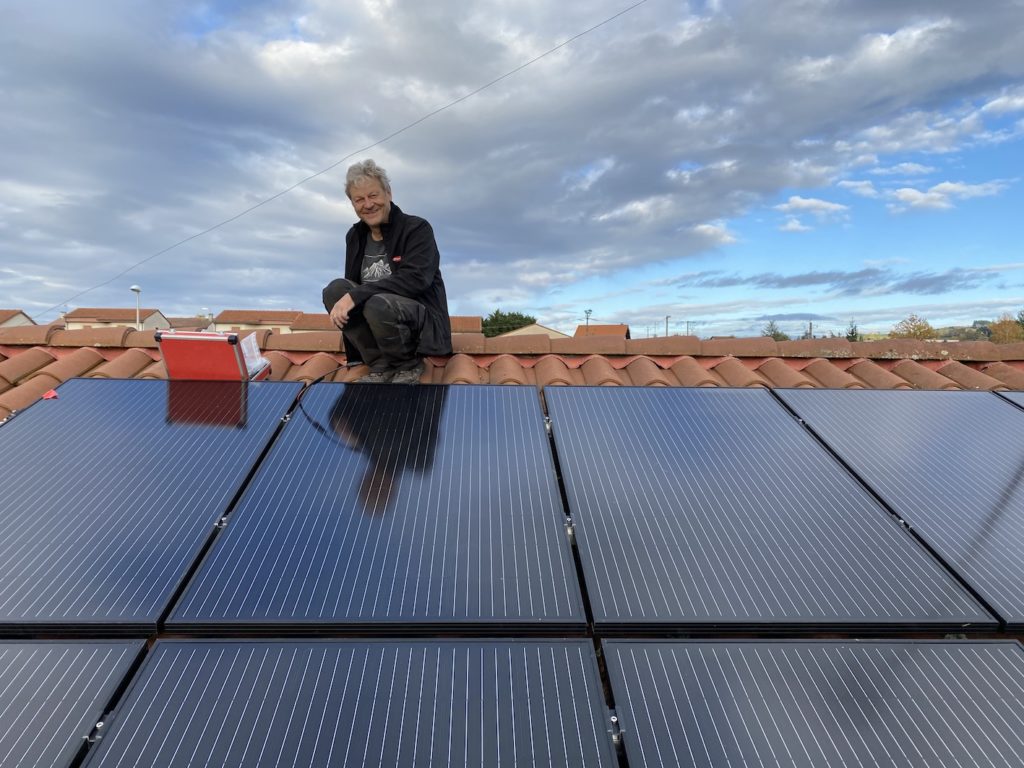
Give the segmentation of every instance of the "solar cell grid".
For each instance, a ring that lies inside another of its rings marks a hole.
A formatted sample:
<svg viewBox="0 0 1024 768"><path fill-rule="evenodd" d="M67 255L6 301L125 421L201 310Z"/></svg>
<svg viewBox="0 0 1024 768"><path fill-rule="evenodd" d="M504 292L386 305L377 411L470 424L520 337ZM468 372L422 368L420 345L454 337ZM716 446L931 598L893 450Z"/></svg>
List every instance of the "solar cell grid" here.
<svg viewBox="0 0 1024 768"><path fill-rule="evenodd" d="M770 622L776 625L866 627L993 625L994 621L769 394L762 390L550 388L545 391L596 624L606 631L683 626L747 626Z"/></svg>
<svg viewBox="0 0 1024 768"><path fill-rule="evenodd" d="M96 724L117 687L142 649L141 642L2 642L0 646L0 766L49 766L53 768L70 765Z"/></svg>
<svg viewBox="0 0 1024 768"><path fill-rule="evenodd" d="M73 380L58 388L58 398L36 404L0 429L0 476L5 478L4 503L0 515L0 632L152 631L166 603L296 395L301 385L190 382L128 381Z"/></svg>
<svg viewBox="0 0 1024 768"><path fill-rule="evenodd" d="M1024 625L1024 439L1024 413L991 393L919 391L894 392L876 391L849 392L781 390L779 394L859 476L1012 626Z"/></svg>
<svg viewBox="0 0 1024 768"><path fill-rule="evenodd" d="M467 631L491 632L496 624L506 632L582 628L585 621L548 441L535 390L520 388L317 384L303 397L301 413L293 417L256 475L231 520L172 615L170 626L197 631L223 631L227 628L309 631L325 627L413 632L460 624Z"/></svg>
<svg viewBox="0 0 1024 768"><path fill-rule="evenodd" d="M615 765L592 645L584 642L386 642L209 642L160 642L109 723L107 734L87 764L91 768L156 765L166 768L202 765L259 766L386 766Z"/></svg>
<svg viewBox="0 0 1024 768"><path fill-rule="evenodd" d="M1018 642L738 642L614 642L605 643L610 677L630 763L653 767L691 765L700 768L765 765L822 766L930 766L936 768L976 766L1009 767L1024 764L1024 654Z"/></svg>

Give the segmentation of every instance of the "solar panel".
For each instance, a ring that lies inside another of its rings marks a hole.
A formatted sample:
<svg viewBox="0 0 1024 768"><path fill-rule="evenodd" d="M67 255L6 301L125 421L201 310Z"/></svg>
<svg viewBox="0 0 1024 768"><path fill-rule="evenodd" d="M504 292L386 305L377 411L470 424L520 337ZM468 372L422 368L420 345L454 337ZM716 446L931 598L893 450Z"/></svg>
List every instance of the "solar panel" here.
<svg viewBox="0 0 1024 768"><path fill-rule="evenodd" d="M549 388L545 391L595 623L606 632L730 626L734 629L766 623L800 628L994 625L994 621L765 390Z"/></svg>
<svg viewBox="0 0 1024 768"><path fill-rule="evenodd" d="M1007 399L1018 406L1024 409L1024 392L1015 391L999 392L998 395Z"/></svg>
<svg viewBox="0 0 1024 768"><path fill-rule="evenodd" d="M624 642L606 642L605 651L626 753L631 765L712 767L741 766L989 766L1006 767L1024 765L1024 653L1016 642L670 642Z"/></svg>
<svg viewBox="0 0 1024 768"><path fill-rule="evenodd" d="M785 390L778 393L892 509L950 564L1005 621L1020 626L1024 619L1024 413L991 394L982 392Z"/></svg>
<svg viewBox="0 0 1024 768"><path fill-rule="evenodd" d="M492 633L496 624L505 632L584 628L585 620L551 454L535 389L514 387L376 386L323 383L311 388L248 488L230 522L173 613L169 626L196 631L270 628L273 632L324 628L414 632L457 625L468 631Z"/></svg>
<svg viewBox="0 0 1024 768"><path fill-rule="evenodd" d="M54 768L71 765L97 724L119 685L142 650L142 642L0 642L0 766L46 766Z"/></svg>
<svg viewBox="0 0 1024 768"><path fill-rule="evenodd" d="M301 385L121 380L71 380L59 388L57 398L39 402L0 428L0 477L4 478L4 502L0 515L0 631L11 633L58 632L151 633L167 602L297 394Z"/></svg>
<svg viewBox="0 0 1024 768"><path fill-rule="evenodd" d="M593 646L587 642L170 642L160 641L110 722L107 734L87 765L93 768L150 765L171 768L191 766L504 766L616 766Z"/></svg>

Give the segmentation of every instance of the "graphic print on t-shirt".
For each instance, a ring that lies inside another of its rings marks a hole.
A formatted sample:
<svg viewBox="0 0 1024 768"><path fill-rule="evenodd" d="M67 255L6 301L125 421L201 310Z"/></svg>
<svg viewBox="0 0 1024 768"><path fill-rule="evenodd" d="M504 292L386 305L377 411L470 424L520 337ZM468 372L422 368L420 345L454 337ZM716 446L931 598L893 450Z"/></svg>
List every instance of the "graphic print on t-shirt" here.
<svg viewBox="0 0 1024 768"><path fill-rule="evenodd" d="M384 241L374 241L371 237L367 239L361 270L361 283L373 282L392 275L388 260Z"/></svg>

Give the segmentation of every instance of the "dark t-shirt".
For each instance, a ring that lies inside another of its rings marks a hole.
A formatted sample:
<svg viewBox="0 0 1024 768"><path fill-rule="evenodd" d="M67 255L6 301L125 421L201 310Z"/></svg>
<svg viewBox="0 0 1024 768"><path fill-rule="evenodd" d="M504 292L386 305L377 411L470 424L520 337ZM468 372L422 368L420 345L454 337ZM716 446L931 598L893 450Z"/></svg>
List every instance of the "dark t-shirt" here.
<svg viewBox="0 0 1024 768"><path fill-rule="evenodd" d="M392 275L384 240L376 241L371 237L367 237L365 250L361 267L361 283L366 284Z"/></svg>

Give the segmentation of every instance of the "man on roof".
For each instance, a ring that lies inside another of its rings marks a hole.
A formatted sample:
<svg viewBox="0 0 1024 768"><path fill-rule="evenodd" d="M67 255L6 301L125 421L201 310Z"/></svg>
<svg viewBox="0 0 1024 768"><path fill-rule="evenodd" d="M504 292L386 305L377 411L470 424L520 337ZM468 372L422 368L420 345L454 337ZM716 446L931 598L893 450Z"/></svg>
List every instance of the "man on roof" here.
<svg viewBox="0 0 1024 768"><path fill-rule="evenodd" d="M451 354L451 331L445 289L439 265L440 256L430 224L422 218L405 214L392 201L391 187L386 171L369 159L351 166L347 172L345 190L359 219L346 234L345 278L335 279L323 289L323 301L333 323L342 330L346 356L350 363L362 361L370 370L357 382L417 384L424 370L423 356Z"/></svg>

